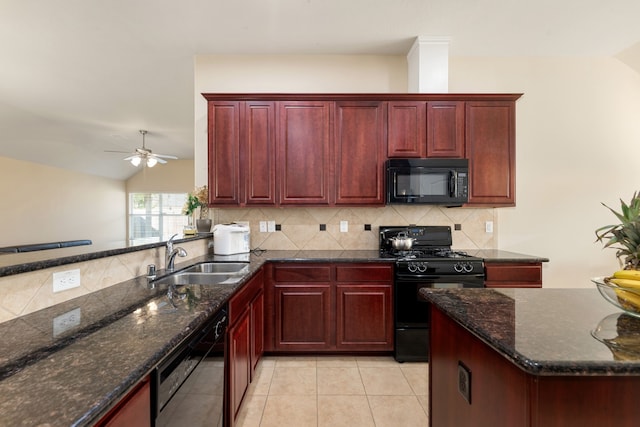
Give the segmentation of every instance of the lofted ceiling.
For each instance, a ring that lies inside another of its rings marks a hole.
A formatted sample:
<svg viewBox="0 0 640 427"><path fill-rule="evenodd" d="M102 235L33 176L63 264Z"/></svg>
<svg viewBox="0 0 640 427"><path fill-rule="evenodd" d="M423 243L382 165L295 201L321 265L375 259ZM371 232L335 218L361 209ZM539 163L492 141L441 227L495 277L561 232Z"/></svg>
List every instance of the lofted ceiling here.
<svg viewBox="0 0 640 427"><path fill-rule="evenodd" d="M126 179L138 170L122 159L127 154L104 153L108 150L132 151L143 144L138 130L147 129L146 146L157 153L176 155L182 159L193 158L193 66L195 54L406 54L416 36L445 36L450 38L450 56L614 56L624 51L627 59L639 58L640 26L640 2L636 0L512 0L507 2L499 0L191 0L183 2L172 0L60 0L54 1L0 0L0 155L117 179Z"/></svg>

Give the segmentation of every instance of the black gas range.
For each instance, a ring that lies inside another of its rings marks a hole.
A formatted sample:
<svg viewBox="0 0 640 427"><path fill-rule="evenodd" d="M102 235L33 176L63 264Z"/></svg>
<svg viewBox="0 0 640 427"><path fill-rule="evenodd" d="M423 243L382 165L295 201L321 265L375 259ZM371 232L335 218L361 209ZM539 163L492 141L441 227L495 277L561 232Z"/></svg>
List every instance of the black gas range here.
<svg viewBox="0 0 640 427"><path fill-rule="evenodd" d="M383 226L379 227L380 241L380 257L395 259L394 288L395 357L399 362L412 361L429 361L429 317L430 305L418 297L419 288L480 288L484 286L484 267L483 260L461 251L452 250L452 235L451 228L447 226ZM399 250L393 248L393 240L399 237L412 239L411 249Z"/></svg>

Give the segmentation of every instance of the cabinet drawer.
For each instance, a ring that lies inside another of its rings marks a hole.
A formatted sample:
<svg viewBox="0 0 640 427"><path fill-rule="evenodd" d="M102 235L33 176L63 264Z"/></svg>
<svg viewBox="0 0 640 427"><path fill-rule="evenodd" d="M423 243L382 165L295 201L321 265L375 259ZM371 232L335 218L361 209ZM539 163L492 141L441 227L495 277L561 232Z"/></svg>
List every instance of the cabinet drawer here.
<svg viewBox="0 0 640 427"><path fill-rule="evenodd" d="M541 263L485 263L486 275L486 287L525 287L530 286L539 287L542 283L542 267Z"/></svg>
<svg viewBox="0 0 640 427"><path fill-rule="evenodd" d="M241 289L230 299L228 307L229 313L229 321L231 325L236 321L245 310L254 297L263 289L263 278L264 274L262 270L260 270L253 276L245 286Z"/></svg>
<svg viewBox="0 0 640 427"><path fill-rule="evenodd" d="M390 265L376 265L364 264L360 265L336 266L336 282L358 282L365 281L363 282L378 281L391 281L393 274L393 267Z"/></svg>
<svg viewBox="0 0 640 427"><path fill-rule="evenodd" d="M278 265L273 267L273 277L276 282L324 282L331 281L331 266L324 264L311 264L307 265L298 265L294 266L288 265Z"/></svg>

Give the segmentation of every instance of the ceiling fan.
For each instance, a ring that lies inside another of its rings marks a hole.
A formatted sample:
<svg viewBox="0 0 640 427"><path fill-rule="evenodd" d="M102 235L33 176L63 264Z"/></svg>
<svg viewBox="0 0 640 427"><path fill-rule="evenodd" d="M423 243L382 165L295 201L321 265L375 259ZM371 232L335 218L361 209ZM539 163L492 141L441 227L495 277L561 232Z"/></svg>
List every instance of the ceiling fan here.
<svg viewBox="0 0 640 427"><path fill-rule="evenodd" d="M153 153L151 149L146 148L145 143L145 136L148 132L145 130L138 130L142 136L142 148L136 148L132 155L124 158L125 161L130 161L132 165L137 167L142 164L143 166L152 167L159 163L163 164L167 163L165 159L178 159L178 157L170 155L157 154ZM130 153L125 151L105 150L107 152Z"/></svg>

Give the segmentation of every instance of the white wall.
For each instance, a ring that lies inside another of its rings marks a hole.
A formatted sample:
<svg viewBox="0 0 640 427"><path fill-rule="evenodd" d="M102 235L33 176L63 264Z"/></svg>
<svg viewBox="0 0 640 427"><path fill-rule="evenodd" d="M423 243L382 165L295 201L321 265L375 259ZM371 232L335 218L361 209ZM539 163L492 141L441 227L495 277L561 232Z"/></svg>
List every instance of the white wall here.
<svg viewBox="0 0 640 427"><path fill-rule="evenodd" d="M590 287L589 277L608 274L618 267L614 249L602 250L601 244L595 242L595 229L608 224L616 224L616 218L599 203L603 202L618 210L620 197L628 201L639 186L637 171L640 147L640 75L614 58L452 58L450 64L450 92L524 92L517 104L517 153L516 208L498 209L498 248L544 256L551 260L543 269L544 287Z"/></svg>
<svg viewBox="0 0 640 427"><path fill-rule="evenodd" d="M0 194L2 198L2 209L0 227L0 247L26 244L43 243L68 240L91 239L95 244L125 240L126 229L125 225L126 199L124 182L23 161L0 157Z"/></svg>
<svg viewBox="0 0 640 427"><path fill-rule="evenodd" d="M629 199L638 184L636 177L636 159L640 157L640 75L614 58L461 58L451 57L449 65L449 91L453 93L494 92L525 93L517 104L517 170L516 187L517 207L497 209L498 248L507 250L548 257L543 273L545 287L590 287L589 277L611 273L617 266L613 250L604 251L595 242L594 229L616 221L600 202L617 207L619 198ZM200 92L407 92L407 69L405 56L374 57L366 56L207 56L196 58L195 69L195 163L196 184L206 183L206 104Z"/></svg>

